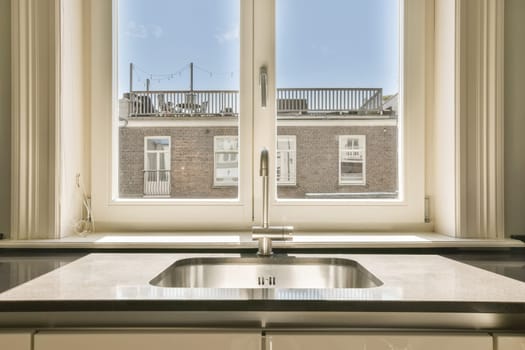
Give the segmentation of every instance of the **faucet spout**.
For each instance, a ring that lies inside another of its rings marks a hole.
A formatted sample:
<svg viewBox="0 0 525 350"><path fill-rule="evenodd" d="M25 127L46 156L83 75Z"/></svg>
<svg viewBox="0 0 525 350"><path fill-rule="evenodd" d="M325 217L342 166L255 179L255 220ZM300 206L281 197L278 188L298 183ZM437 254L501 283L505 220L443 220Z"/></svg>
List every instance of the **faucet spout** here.
<svg viewBox="0 0 525 350"><path fill-rule="evenodd" d="M258 255L269 256L272 254L272 240L280 240L284 241L292 239L293 227L289 226L270 226L268 218L269 206L269 151L265 148L261 151L260 162L260 175L262 178L262 195L262 226L252 226L252 240L258 240L259 244Z"/></svg>
<svg viewBox="0 0 525 350"><path fill-rule="evenodd" d="M269 176L269 154L267 149L265 148L263 148L261 152L260 159L260 176L264 177L265 176Z"/></svg>

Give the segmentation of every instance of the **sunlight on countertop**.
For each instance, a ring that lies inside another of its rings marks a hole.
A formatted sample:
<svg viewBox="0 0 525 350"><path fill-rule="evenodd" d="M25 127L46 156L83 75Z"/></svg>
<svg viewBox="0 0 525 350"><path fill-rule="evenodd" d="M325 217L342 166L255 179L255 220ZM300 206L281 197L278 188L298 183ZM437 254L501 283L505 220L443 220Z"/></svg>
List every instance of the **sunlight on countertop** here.
<svg viewBox="0 0 525 350"><path fill-rule="evenodd" d="M119 233L111 232L90 234L84 237L74 235L58 239L24 240L0 240L0 248L64 248L111 249L202 249L252 249L257 247L257 242L252 240L251 232L209 232L125 232ZM414 248L489 247L504 248L525 246L523 242L510 239L472 239L458 238L436 233L408 233L398 232L386 233L358 232L352 233L330 232L295 232L291 241L283 242L274 242L274 246L280 248L375 248Z"/></svg>

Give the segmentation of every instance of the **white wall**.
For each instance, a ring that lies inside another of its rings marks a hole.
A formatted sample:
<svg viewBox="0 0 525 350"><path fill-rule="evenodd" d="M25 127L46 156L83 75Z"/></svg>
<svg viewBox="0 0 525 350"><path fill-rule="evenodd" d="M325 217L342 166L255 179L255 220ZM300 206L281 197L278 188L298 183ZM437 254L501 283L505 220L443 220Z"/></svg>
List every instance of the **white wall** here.
<svg viewBox="0 0 525 350"><path fill-rule="evenodd" d="M86 30L83 12L88 10L88 2L81 0L69 0L63 2L62 13L62 43L61 62L62 66L61 89L62 110L61 129L61 210L60 237L72 235L74 225L80 218L82 198L82 191L78 184L84 187L87 194L90 189L89 170L89 145L87 141L89 137L89 122L86 109L88 104L85 85L89 64L89 59L85 54ZM77 175L81 176L77 184Z"/></svg>
<svg viewBox="0 0 525 350"><path fill-rule="evenodd" d="M10 155L11 131L11 125L10 121L11 115L11 43L10 36L11 32L10 28L11 24L10 17L10 0L0 0L0 165L0 233L9 234L10 222L10 165L11 159Z"/></svg>
<svg viewBox="0 0 525 350"><path fill-rule="evenodd" d="M505 231L507 236L514 234L525 234L525 39L525 23L523 19L525 15L525 0L506 0L505 6L505 122Z"/></svg>
<svg viewBox="0 0 525 350"><path fill-rule="evenodd" d="M431 122L429 138L429 148L434 153L432 157L433 161L427 169L430 186L428 193L431 198L431 212L435 225L435 231L446 235L457 236L456 219L457 212L456 199L456 157L456 137L455 133L456 125L455 96L456 92L455 79L456 70L455 51L456 47L455 34L455 0L440 0L435 2L435 27L440 29L435 31L434 62L434 118Z"/></svg>

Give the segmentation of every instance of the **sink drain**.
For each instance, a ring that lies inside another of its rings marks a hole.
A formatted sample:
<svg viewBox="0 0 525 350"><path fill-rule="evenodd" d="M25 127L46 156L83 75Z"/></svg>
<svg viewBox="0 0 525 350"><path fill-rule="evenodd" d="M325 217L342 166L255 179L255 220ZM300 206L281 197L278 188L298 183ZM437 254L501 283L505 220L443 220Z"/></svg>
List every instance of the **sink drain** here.
<svg viewBox="0 0 525 350"><path fill-rule="evenodd" d="M274 276L270 276L266 277L262 276L259 276L258 279L258 285L261 286L266 286L264 285L271 286L275 286L276 284L276 280Z"/></svg>

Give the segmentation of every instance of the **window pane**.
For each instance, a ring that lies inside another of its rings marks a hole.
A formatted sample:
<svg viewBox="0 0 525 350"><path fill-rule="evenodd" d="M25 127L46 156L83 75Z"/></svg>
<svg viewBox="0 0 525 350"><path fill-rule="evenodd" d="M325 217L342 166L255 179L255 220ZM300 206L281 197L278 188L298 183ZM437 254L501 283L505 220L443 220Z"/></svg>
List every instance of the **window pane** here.
<svg viewBox="0 0 525 350"><path fill-rule="evenodd" d="M147 153L146 156L146 169L144 170L158 170L157 167L157 153Z"/></svg>
<svg viewBox="0 0 525 350"><path fill-rule="evenodd" d="M276 47L277 53L276 100L277 136L276 175L278 186L276 195L280 198L317 199L349 199L366 197L371 198L398 198L398 138L399 62L399 0L276 0ZM292 149L285 135L295 135L294 152L288 151ZM298 160L291 168L291 158Z"/></svg>
<svg viewBox="0 0 525 350"><path fill-rule="evenodd" d="M149 151L158 150L167 150L169 145L169 140L168 138L156 139L149 138L147 141L147 148Z"/></svg>
<svg viewBox="0 0 525 350"><path fill-rule="evenodd" d="M119 121L119 195L123 198L159 197L217 199L238 197L238 144L239 110L240 0L118 0L118 69ZM222 138L220 150L234 152L222 154L220 176L228 186L216 186L216 160L214 137L230 135L236 138Z"/></svg>

